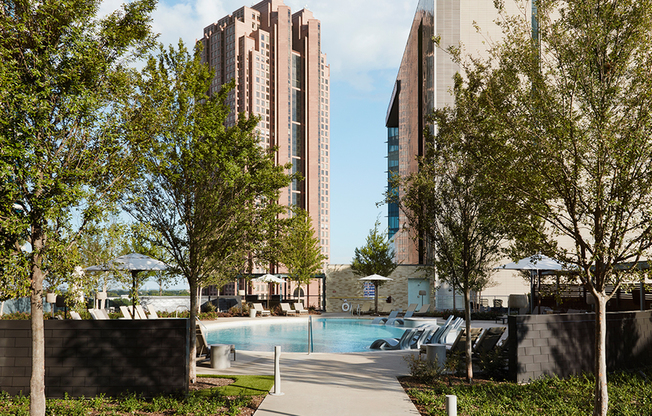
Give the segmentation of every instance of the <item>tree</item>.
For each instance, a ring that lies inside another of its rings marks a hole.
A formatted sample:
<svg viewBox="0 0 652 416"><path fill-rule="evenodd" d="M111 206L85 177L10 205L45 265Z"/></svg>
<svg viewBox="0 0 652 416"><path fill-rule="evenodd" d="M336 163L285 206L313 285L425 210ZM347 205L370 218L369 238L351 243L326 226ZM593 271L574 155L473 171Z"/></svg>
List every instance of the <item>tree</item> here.
<svg viewBox="0 0 652 416"><path fill-rule="evenodd" d="M522 218L540 218L545 224L546 233L531 233L547 243L563 236L573 242L570 247L548 245L557 259L574 265L584 286L596 299L594 356L595 366L594 415L606 415L608 407L606 352L606 304L621 282L622 274L615 272L615 265L631 262L634 266L638 260L649 256L652 240L652 140L652 76L652 39L649 35L652 19L652 1L635 1L589 0L580 2L541 0L537 2L537 30L532 36L531 21L523 17L503 18L504 40L491 48L494 67L476 62L464 66L467 79L481 79L482 85L475 93L485 117L482 124L472 126L481 132L485 147L479 157L484 160L485 172L494 183L497 199L508 194L511 198L505 209L520 212ZM519 224L527 229L528 222Z"/></svg>
<svg viewBox="0 0 652 416"><path fill-rule="evenodd" d="M297 282L299 286L310 283L310 279L323 268L323 262L328 258L321 252L320 240L315 234L309 214L304 210L298 207L292 207L293 216L289 225L289 230L286 236L282 239L283 251L279 260L288 269L288 277L292 280Z"/></svg>
<svg viewBox="0 0 652 416"><path fill-rule="evenodd" d="M80 263L86 267L104 264L117 257L124 254L129 254L124 249L127 230L125 225L115 220L106 223L92 224L81 234L76 245L80 258ZM111 281L113 280L110 272L97 272L91 280L91 294L96 289L106 292Z"/></svg>
<svg viewBox="0 0 652 416"><path fill-rule="evenodd" d="M146 224L154 230L148 242L154 247L161 247L169 256L173 272L185 277L190 287L190 317L193 326L199 310L197 300L202 285L213 284L221 285L228 279L244 272L250 265L250 255L258 250L267 237L266 232L285 209L276 203L282 188L289 185L290 177L283 172L290 166L275 166L273 149L263 149L255 132L257 119L240 116L237 125L227 128L223 126L230 108L224 103L233 85L224 86L219 93L209 96L208 92L213 75L207 64L201 62L200 43L191 55L180 40L178 48L162 49L157 57L150 57L139 85L141 92L130 115L139 124L132 134L149 138L152 143L151 151L145 152L141 180L125 201L125 208L138 222ZM193 383L196 378L195 359L191 359L188 377ZM196 356L196 338L190 337L190 357Z"/></svg>
<svg viewBox="0 0 652 416"><path fill-rule="evenodd" d="M407 219L407 227L413 230L414 237L430 250L424 256L437 273L438 278L463 293L467 335L471 328L471 292L482 291L490 282L494 264L499 258L506 231L501 206L489 194L489 190L481 169L473 155L473 150L480 142L468 127L480 113L474 111L477 106L473 94L466 94L463 89L456 88L456 106L435 110L432 118L438 132L433 136L426 130L426 153L419 161L419 171L402 178L394 178L395 183L392 188L401 189L402 193L387 193L388 202L396 202ZM471 337L466 337L466 349L467 379L470 383L473 378ZM462 85L458 75L456 85Z"/></svg>
<svg viewBox="0 0 652 416"><path fill-rule="evenodd" d="M387 277L395 270L398 265L395 261L395 254L385 234L380 233L378 229L380 223L377 219L373 227L366 239L366 245L360 248L356 248L354 254L352 261L351 268L354 274L365 277L375 274L382 276ZM375 313L378 314L378 289L385 282L376 280L373 283L375 287Z"/></svg>
<svg viewBox="0 0 652 416"><path fill-rule="evenodd" d="M149 24L155 0L133 1L104 19L96 19L100 1L54 0L4 0L0 6L0 147L0 226L2 239L0 257L5 274L10 272L15 294L28 289L31 299L32 366L30 388L30 414L45 415L43 303L41 299L45 274L55 273L70 277L75 261L70 250L81 229L101 217L120 192L133 170L132 145L124 136L118 109L131 88L130 75L124 64L154 43ZM72 221L73 210L77 210L79 221Z"/></svg>

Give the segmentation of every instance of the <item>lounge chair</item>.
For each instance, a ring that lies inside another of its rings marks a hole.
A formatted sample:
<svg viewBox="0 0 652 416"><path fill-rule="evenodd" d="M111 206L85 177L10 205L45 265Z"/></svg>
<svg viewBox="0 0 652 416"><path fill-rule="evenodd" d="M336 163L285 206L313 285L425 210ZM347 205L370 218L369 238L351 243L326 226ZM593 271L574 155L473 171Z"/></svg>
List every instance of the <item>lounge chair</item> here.
<svg viewBox="0 0 652 416"><path fill-rule="evenodd" d="M196 337L197 343L196 348L197 352L197 356L205 355L205 359L210 359L210 345L207 343L205 333L205 326L197 317L196 322ZM234 361L236 361L236 352L235 345L230 344L230 352L233 353Z"/></svg>
<svg viewBox="0 0 652 416"><path fill-rule="evenodd" d="M94 320L109 320L110 318L104 309L89 309L89 312Z"/></svg>
<svg viewBox="0 0 652 416"><path fill-rule="evenodd" d="M373 319L372 324L385 324L389 319L393 320L398 317L398 312L399 314L400 310L401 309L392 311L388 317L377 317Z"/></svg>
<svg viewBox="0 0 652 416"><path fill-rule="evenodd" d="M439 327L437 326L431 326L427 325L423 332L418 336L414 342L410 344L410 349L420 349L421 345L428 343L428 340L438 331Z"/></svg>
<svg viewBox="0 0 652 416"><path fill-rule="evenodd" d="M309 314L309 310L304 308L302 302L295 302L294 305L294 310L295 310L297 314Z"/></svg>
<svg viewBox="0 0 652 416"><path fill-rule="evenodd" d="M451 315L444 324L436 330L430 338L425 340L419 347L419 354L426 354L426 348L424 344L444 344L449 333L454 330L465 321L461 318L453 319L455 318Z"/></svg>
<svg viewBox="0 0 652 416"><path fill-rule="evenodd" d="M271 314L272 313L268 310L265 310L262 305L262 303L252 303L252 306L258 315L259 312L261 316L270 316Z"/></svg>
<svg viewBox="0 0 652 416"><path fill-rule="evenodd" d="M136 305L135 307L136 315L136 319L148 319L146 314L142 306L143 305Z"/></svg>
<svg viewBox="0 0 652 416"><path fill-rule="evenodd" d="M157 314L156 309L152 306L151 305L147 307L149 313L148 318L149 319L158 319L159 317Z"/></svg>
<svg viewBox="0 0 652 416"><path fill-rule="evenodd" d="M73 320L82 320L82 319L78 312L74 311L70 311L70 315Z"/></svg>
<svg viewBox="0 0 652 416"><path fill-rule="evenodd" d="M295 310L291 309L290 304L286 303L280 303L281 311L282 311L284 315L289 316L287 315L292 315L296 316L297 314L297 310Z"/></svg>
<svg viewBox="0 0 652 416"><path fill-rule="evenodd" d="M399 317L391 319L389 319L384 323L387 325L393 325L397 323L402 326L403 324L404 326L404 319L411 318L414 312L413 310L408 310L404 315L404 316L399 318Z"/></svg>
<svg viewBox="0 0 652 416"><path fill-rule="evenodd" d="M119 308L123 316L124 317L119 319L133 319L130 311L128 307L126 306L120 306Z"/></svg>
<svg viewBox="0 0 652 416"><path fill-rule="evenodd" d="M418 334L425 329L421 328L410 328L405 331L400 338L391 338L379 339L373 342L370 347L371 349L394 350L405 349L409 349L414 337Z"/></svg>
<svg viewBox="0 0 652 416"><path fill-rule="evenodd" d="M502 337L506 330L506 327L492 327L485 330L478 339L473 350L474 354L480 354L488 352L494 349Z"/></svg>
<svg viewBox="0 0 652 416"><path fill-rule="evenodd" d="M449 351L452 353L455 352L463 352L465 348L467 338L466 333L466 328L463 328L458 334L456 338ZM471 344L473 348L473 346L479 337L483 329L481 328L471 328L470 331Z"/></svg>
<svg viewBox="0 0 652 416"><path fill-rule="evenodd" d="M430 308L430 304L429 303L427 304L422 305L418 312L414 312L414 315L421 316L422 316L428 313Z"/></svg>
<svg viewBox="0 0 652 416"><path fill-rule="evenodd" d="M357 310L358 314L359 315L372 312L373 306L372 302L368 301L364 301L361 306L359 306Z"/></svg>

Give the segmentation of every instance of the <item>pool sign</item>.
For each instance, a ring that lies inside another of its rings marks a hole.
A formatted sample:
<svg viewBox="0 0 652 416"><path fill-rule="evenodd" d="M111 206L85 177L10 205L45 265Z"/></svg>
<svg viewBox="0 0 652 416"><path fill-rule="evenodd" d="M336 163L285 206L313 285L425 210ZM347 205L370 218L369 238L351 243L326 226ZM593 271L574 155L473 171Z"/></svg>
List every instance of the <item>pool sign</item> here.
<svg viewBox="0 0 652 416"><path fill-rule="evenodd" d="M374 297L375 295L375 286L373 282L364 282L363 295L365 297Z"/></svg>

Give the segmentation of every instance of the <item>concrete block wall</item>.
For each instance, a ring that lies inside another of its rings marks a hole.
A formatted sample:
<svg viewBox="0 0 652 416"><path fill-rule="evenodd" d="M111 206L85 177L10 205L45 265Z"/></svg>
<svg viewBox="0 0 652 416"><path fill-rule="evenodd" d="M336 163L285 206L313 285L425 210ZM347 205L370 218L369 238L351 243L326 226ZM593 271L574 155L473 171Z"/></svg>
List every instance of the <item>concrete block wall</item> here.
<svg viewBox="0 0 652 416"><path fill-rule="evenodd" d="M527 315L511 316L509 322L510 371L512 379L520 383L525 383L546 375L554 375L565 377L570 375L593 372L594 364L595 314L581 314ZM629 369L652 362L652 311L640 312L616 312L607 314L607 363L609 371L620 369Z"/></svg>
<svg viewBox="0 0 652 416"><path fill-rule="evenodd" d="M188 385L186 379L189 351L189 325L187 319L159 319L155 320L108 320L104 321L48 320L44 322L45 338L45 381L47 397L63 397L66 392L71 397L94 396L102 393L109 396L116 396L126 391L152 395L187 391ZM30 321L0 321L0 390L13 395L20 393L29 395L31 370L31 336Z"/></svg>
<svg viewBox="0 0 652 416"><path fill-rule="evenodd" d="M342 312L342 306L345 300L353 306L353 308L367 300L373 301L373 298L363 298L363 282L359 281L362 276L355 275L352 271L349 265L329 265L330 269L326 274L326 312ZM409 266L399 265L389 277L395 280L389 281L380 286L379 291L379 309L382 302L386 310L400 308L404 311L408 308L408 278L419 278L424 275L423 271L419 270L419 266ZM434 287L431 286L431 296L430 303L434 306L434 298L431 297L435 292ZM392 297L392 303L388 305L385 301L388 296Z"/></svg>

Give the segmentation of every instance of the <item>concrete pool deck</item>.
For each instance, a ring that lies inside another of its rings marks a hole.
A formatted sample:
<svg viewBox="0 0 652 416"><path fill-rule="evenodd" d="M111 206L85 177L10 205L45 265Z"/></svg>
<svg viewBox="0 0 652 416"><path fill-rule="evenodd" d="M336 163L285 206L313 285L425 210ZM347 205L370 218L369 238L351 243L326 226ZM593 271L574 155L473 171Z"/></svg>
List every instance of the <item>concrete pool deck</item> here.
<svg viewBox="0 0 652 416"><path fill-rule="evenodd" d="M299 415L304 416L359 415L419 415L418 411L398 382L397 377L410 375L405 356L418 353L414 350L404 351L374 351L358 353L280 353L281 388L282 396L267 395L254 416L288 416ZM209 363L198 359L197 374L244 375L274 375L274 352L241 351L237 350L237 360L227 369L211 369ZM254 320L250 318L219 318L220 323L250 322ZM500 326L490 321L473 321L473 327L481 327ZM297 317L254 318L256 321L286 320L302 319ZM322 317L351 317L351 314L322 314ZM210 322L207 326L211 328L216 323ZM439 319L440 325L444 321Z"/></svg>

